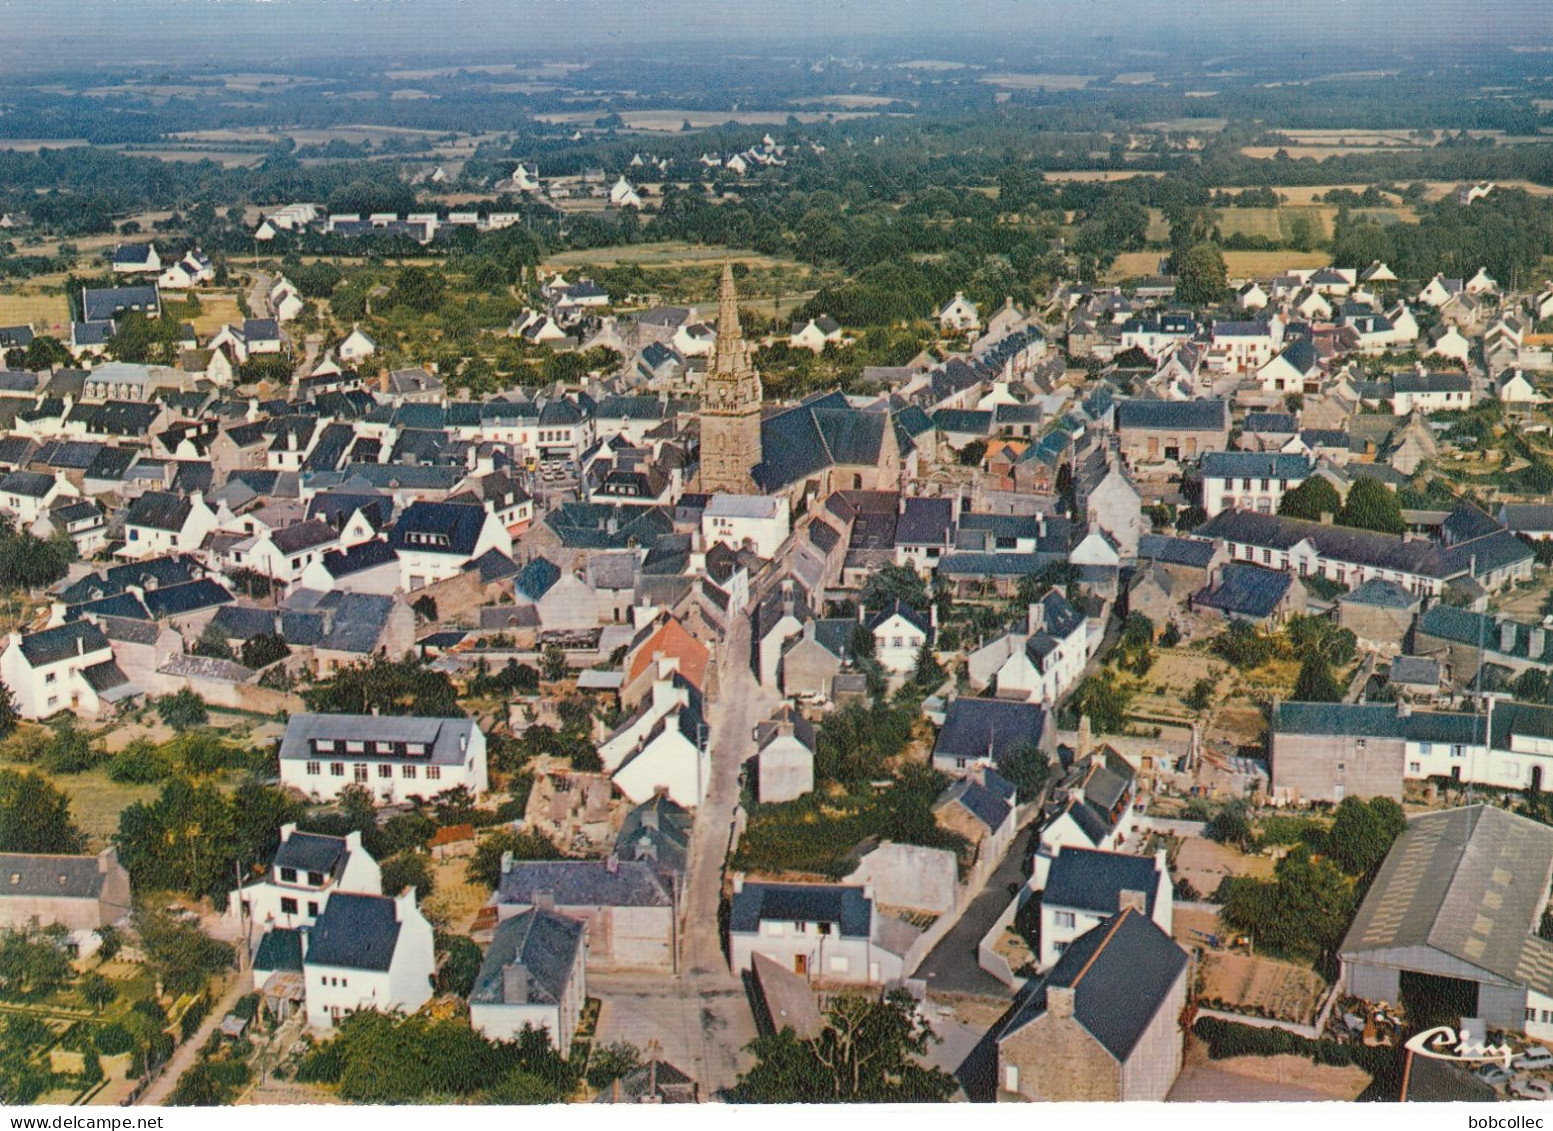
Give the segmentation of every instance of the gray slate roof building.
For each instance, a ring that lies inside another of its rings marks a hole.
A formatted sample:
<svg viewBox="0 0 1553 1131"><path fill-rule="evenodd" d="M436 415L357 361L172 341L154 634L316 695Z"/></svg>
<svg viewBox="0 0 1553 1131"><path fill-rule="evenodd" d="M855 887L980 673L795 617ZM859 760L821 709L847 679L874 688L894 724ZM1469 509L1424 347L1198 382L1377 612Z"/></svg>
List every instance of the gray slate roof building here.
<svg viewBox="0 0 1553 1131"><path fill-rule="evenodd" d="M396 947L401 926L397 918L395 900L387 897L337 892L331 896L311 930L306 957L307 965L381 971L389 970Z"/></svg>
<svg viewBox="0 0 1553 1131"><path fill-rule="evenodd" d="M505 862L496 893L497 903L528 906L538 904L542 897L549 897L557 907L671 907L673 902L671 894L655 867L643 861L619 861L612 867L607 860L550 860Z"/></svg>
<svg viewBox="0 0 1553 1131"><path fill-rule="evenodd" d="M734 894L731 905L729 931L739 933L756 933L763 921L773 921L833 924L842 936L867 938L871 934L872 904L861 886L829 884L793 884L744 882L741 889Z"/></svg>
<svg viewBox="0 0 1553 1131"><path fill-rule="evenodd" d="M1046 1013L1049 988L1058 987L1073 990L1073 1017L1118 1061L1125 1061L1163 1004L1188 961L1186 953L1149 919L1129 908L1071 943L1048 974L1027 990L996 1038L1001 1041Z"/></svg>
<svg viewBox="0 0 1553 1131"><path fill-rule="evenodd" d="M584 939L583 923L535 907L505 920L497 926L469 997L470 1004L560 1004Z"/></svg>

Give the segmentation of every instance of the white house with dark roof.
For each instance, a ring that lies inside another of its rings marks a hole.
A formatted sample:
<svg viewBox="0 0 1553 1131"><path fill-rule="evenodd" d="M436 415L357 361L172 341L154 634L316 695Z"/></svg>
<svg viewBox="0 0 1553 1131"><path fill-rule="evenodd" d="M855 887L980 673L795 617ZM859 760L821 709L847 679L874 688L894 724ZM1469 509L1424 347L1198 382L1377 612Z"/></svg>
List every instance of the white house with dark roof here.
<svg viewBox="0 0 1553 1131"><path fill-rule="evenodd" d="M737 550L749 542L761 558L773 559L790 532L791 511L784 500L772 496L717 493L712 497L702 514L702 532L705 545L710 546L719 542Z"/></svg>
<svg viewBox="0 0 1553 1131"><path fill-rule="evenodd" d="M1151 918L1168 935L1172 931L1174 888L1163 848L1152 857L1101 851L1075 846L1063 847L1050 862L1042 895L1039 970L1051 969L1074 941L1130 906Z"/></svg>
<svg viewBox="0 0 1553 1131"><path fill-rule="evenodd" d="M292 714L289 719L279 754L281 784L327 801L335 799L348 784L363 786L384 802L415 796L429 797L463 785L478 796L489 790L485 734L473 720L462 718L430 718L415 716Z"/></svg>
<svg viewBox="0 0 1553 1131"><path fill-rule="evenodd" d="M977 306L960 292L956 292L952 299L938 311L937 318L942 330L961 333L974 331L980 328L981 323Z"/></svg>
<svg viewBox="0 0 1553 1131"><path fill-rule="evenodd" d="M493 549L511 557L512 537L503 523L481 503L472 499L467 502L414 502L400 514L389 537L389 545L399 556L404 589L411 591L458 576L467 564Z"/></svg>
<svg viewBox="0 0 1553 1131"><path fill-rule="evenodd" d="M587 992L586 971L587 946L586 923L535 906L498 924L469 997L470 1026L492 1040L516 1040L527 1025L546 1032L553 1047L566 1054L579 1027Z"/></svg>
<svg viewBox="0 0 1553 1131"><path fill-rule="evenodd" d="M788 343L791 348L804 348L816 353L822 352L827 344L842 344L843 334L840 324L826 314L802 323L795 322L791 325Z"/></svg>
<svg viewBox="0 0 1553 1131"><path fill-rule="evenodd" d="M377 347L375 340L357 326L352 331L341 343L337 351L340 361L348 365L352 365L363 361L375 354Z"/></svg>
<svg viewBox="0 0 1553 1131"><path fill-rule="evenodd" d="M80 498L80 491L62 474L52 475L40 472L14 471L0 478L0 507L14 515L16 523L22 527L31 526L50 511L57 503Z"/></svg>
<svg viewBox="0 0 1553 1131"><path fill-rule="evenodd" d="M280 828L280 843L269 868L262 877L232 892L228 904L228 916L239 924L252 923L255 933L276 929L295 929L313 926L334 893L343 892L372 895L382 895L381 871L377 862L363 847L359 830L341 837L299 832L294 822Z"/></svg>
<svg viewBox="0 0 1553 1131"><path fill-rule="evenodd" d="M1051 705L1078 681L1089 658L1088 618L1074 609L1057 589L1051 589L1039 600L1028 607L1024 632L1008 632L971 653L967 659L967 674L973 688L984 689L995 686L1001 700L1019 696L1030 702Z"/></svg>
<svg viewBox="0 0 1553 1131"><path fill-rule="evenodd" d="M931 613L926 615L899 601L894 601L892 605L865 616L862 624L875 641L874 658L891 676L904 676L910 674L915 668L921 649L932 641L934 630Z"/></svg>
<svg viewBox="0 0 1553 1131"><path fill-rule="evenodd" d="M43 719L64 710L92 719L109 710L114 703L140 692L115 662L111 643L96 624L82 620L26 635L12 632L0 657L0 676L15 698L19 714L26 719Z"/></svg>
<svg viewBox="0 0 1553 1131"><path fill-rule="evenodd" d="M1209 452L1201 461L1203 510L1209 518L1225 510L1246 510L1264 514L1276 514L1285 494L1303 484L1313 470L1311 459L1304 455L1267 452Z"/></svg>
<svg viewBox="0 0 1553 1131"><path fill-rule="evenodd" d="M156 275L162 271L162 260L154 244L150 243L125 244L116 248L110 256L111 267L115 274L134 275Z"/></svg>
<svg viewBox="0 0 1553 1131"><path fill-rule="evenodd" d="M880 984L903 977L904 948L888 944L884 937L893 921L877 913L871 890L866 886L835 884L803 884L755 882L736 875L729 919L729 962L734 974L750 971L755 955L764 955L785 969L808 977L811 981Z"/></svg>
<svg viewBox="0 0 1553 1131"><path fill-rule="evenodd" d="M117 556L136 560L168 555L193 553L200 550L207 536L218 528L217 514L205 502L202 491L194 491L187 495L155 490L144 492L131 503L125 515L124 545L116 552Z"/></svg>
<svg viewBox="0 0 1553 1131"><path fill-rule="evenodd" d="M418 909L413 886L395 898L340 892L331 897L310 931L302 934L302 956L307 1020L314 1028L329 1029L347 1014L363 1009L414 1012L432 998L432 978L436 970L433 928Z"/></svg>

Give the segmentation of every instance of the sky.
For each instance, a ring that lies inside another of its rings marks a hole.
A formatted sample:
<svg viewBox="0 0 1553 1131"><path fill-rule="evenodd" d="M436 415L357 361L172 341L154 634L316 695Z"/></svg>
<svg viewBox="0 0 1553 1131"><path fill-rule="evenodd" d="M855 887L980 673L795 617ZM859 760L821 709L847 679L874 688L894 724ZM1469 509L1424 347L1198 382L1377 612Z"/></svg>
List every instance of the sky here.
<svg viewBox="0 0 1553 1131"><path fill-rule="evenodd" d="M980 33L1032 50L1047 48L1062 35L1111 35L1131 45L1160 50L1216 38L1226 43L1291 41L1362 44L1367 36L1394 46L1439 44L1439 29L1449 29L1449 39L1526 41L1532 35L1548 36L1545 0L1303 0L1295 4L1261 4L1240 0L578 0L0 0L0 17L13 61L15 48L70 41L115 45L142 58L191 50L252 59L265 54L358 56L363 51L481 56L499 52L573 51L594 46L626 50L647 43L819 41L832 43L876 35L920 45L923 51L959 35Z"/></svg>

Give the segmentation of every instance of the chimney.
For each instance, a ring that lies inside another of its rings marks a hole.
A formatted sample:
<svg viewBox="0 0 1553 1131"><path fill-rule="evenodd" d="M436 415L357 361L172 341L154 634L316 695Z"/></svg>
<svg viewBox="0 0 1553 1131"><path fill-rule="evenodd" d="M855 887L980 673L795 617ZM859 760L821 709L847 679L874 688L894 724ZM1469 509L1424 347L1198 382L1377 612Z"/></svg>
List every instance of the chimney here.
<svg viewBox="0 0 1553 1131"><path fill-rule="evenodd" d="M503 1000L504 1004L528 1004L529 973L521 963L514 962L502 967Z"/></svg>
<svg viewBox="0 0 1553 1131"><path fill-rule="evenodd" d="M1027 605L1027 622L1026 629L1027 635L1034 635L1044 629L1044 605L1039 602L1035 602Z"/></svg>
<svg viewBox="0 0 1553 1131"><path fill-rule="evenodd" d="M1146 893L1140 891L1124 889L1119 892L1118 905L1118 914L1130 908L1142 915L1147 915L1147 902Z"/></svg>
<svg viewBox="0 0 1553 1131"><path fill-rule="evenodd" d="M1404 699L1398 699L1396 706L1396 714L1399 719L1410 717L1412 710L1412 704L1410 700Z"/></svg>
<svg viewBox="0 0 1553 1131"><path fill-rule="evenodd" d="M1048 1015L1056 1019L1065 1019L1073 1016L1075 989L1070 986L1058 986L1049 984L1046 989L1047 1009Z"/></svg>
<svg viewBox="0 0 1553 1131"><path fill-rule="evenodd" d="M1516 640L1518 626L1515 622L1507 621L1499 625L1500 651L1504 653L1509 653L1513 651Z"/></svg>
<svg viewBox="0 0 1553 1131"><path fill-rule="evenodd" d="M362 851L362 834L360 830L353 830L346 834L345 839L348 851L353 852L358 852ZM293 823L290 827L294 832L296 826ZM283 837L287 835L284 828L282 829Z"/></svg>
<svg viewBox="0 0 1553 1131"><path fill-rule="evenodd" d="M505 875L511 872L514 862L514 858L511 851L504 851L501 858L500 868L501 874Z"/></svg>
<svg viewBox="0 0 1553 1131"><path fill-rule="evenodd" d="M1528 650L1531 659L1540 659L1546 648L1546 630L1539 625L1529 630Z"/></svg>
<svg viewBox="0 0 1553 1131"><path fill-rule="evenodd" d="M555 895L553 891L541 891L534 894L534 906L541 910L553 912L555 908Z"/></svg>
<svg viewBox="0 0 1553 1131"><path fill-rule="evenodd" d="M295 822L291 822L281 826L279 830L279 835L281 843L285 843L296 832L297 826ZM355 834L359 838L359 832Z"/></svg>
<svg viewBox="0 0 1553 1131"><path fill-rule="evenodd" d="M620 861L617 855L612 853L606 858L606 870L610 875L614 875L618 874Z"/></svg>
<svg viewBox="0 0 1553 1131"><path fill-rule="evenodd" d="M737 895L742 892L744 884L744 875L741 873L735 873L732 877L732 882L733 894Z"/></svg>
<svg viewBox="0 0 1553 1131"><path fill-rule="evenodd" d="M1080 717L1077 735L1077 748L1076 757L1081 759L1089 754L1092 744L1092 733L1089 715L1085 714Z"/></svg>

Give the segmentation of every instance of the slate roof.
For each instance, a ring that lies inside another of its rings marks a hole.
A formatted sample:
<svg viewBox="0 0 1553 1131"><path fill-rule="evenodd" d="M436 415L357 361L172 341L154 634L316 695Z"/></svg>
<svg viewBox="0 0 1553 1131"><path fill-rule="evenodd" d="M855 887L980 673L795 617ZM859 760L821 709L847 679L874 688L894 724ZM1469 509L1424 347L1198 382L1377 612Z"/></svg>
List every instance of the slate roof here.
<svg viewBox="0 0 1553 1131"><path fill-rule="evenodd" d="M1438 688L1441 682L1442 673L1440 661L1421 657L1399 656L1392 661L1388 676L1388 682L1392 684L1433 688Z"/></svg>
<svg viewBox="0 0 1553 1131"><path fill-rule="evenodd" d="M997 1038L1000 1043L1045 1013L1049 986L1073 989L1073 1017L1117 1062L1125 1062L1166 1000L1188 962L1187 954L1147 917L1130 908L1072 942L1049 973L1027 991Z"/></svg>
<svg viewBox="0 0 1553 1131"><path fill-rule="evenodd" d="M22 636L20 646L23 655L31 666L35 668L59 662L78 655L89 654L112 647L100 628L89 622L81 621Z"/></svg>
<svg viewBox="0 0 1553 1131"><path fill-rule="evenodd" d="M263 935L252 962L252 969L275 971L285 971L299 973L303 971L303 957L302 934L298 929L272 928Z"/></svg>
<svg viewBox="0 0 1553 1131"><path fill-rule="evenodd" d="M1063 846L1052 861L1042 897L1043 905L1110 915L1119 913L1121 891L1143 892L1146 899L1145 913L1152 917L1159 883L1155 857L1102 851L1073 846Z"/></svg>
<svg viewBox="0 0 1553 1131"><path fill-rule="evenodd" d="M1244 424L1244 431L1253 433L1276 434L1293 434L1299 429L1296 417L1289 413L1266 412L1247 413Z"/></svg>
<svg viewBox="0 0 1553 1131"><path fill-rule="evenodd" d="M962 757L978 759L990 756L996 761L1040 742L1046 727L1046 711L1038 704L995 700L960 698L951 703L934 747L934 757Z"/></svg>
<svg viewBox="0 0 1553 1131"><path fill-rule="evenodd" d="M1553 531L1553 505L1541 504L1504 504L1501 510L1501 519L1512 532L1539 532Z"/></svg>
<svg viewBox="0 0 1553 1131"><path fill-rule="evenodd" d="M1116 403L1116 430L1132 429L1186 431L1226 431L1229 426L1228 405L1221 400L1168 401L1133 399L1123 399Z"/></svg>
<svg viewBox="0 0 1553 1131"><path fill-rule="evenodd" d="M1480 716L1446 712L1414 712L1400 717L1392 704L1342 704L1281 702L1273 714L1270 729L1275 734L1285 733L1306 735L1357 736L1459 744L1481 744L1484 734L1484 719ZM1495 725L1496 736L1509 725L1512 710L1496 710Z"/></svg>
<svg viewBox="0 0 1553 1131"><path fill-rule="evenodd" d="M1169 564L1205 569L1211 564L1216 552L1214 545L1210 542L1194 539L1148 534L1140 537L1137 556L1140 561L1149 560Z"/></svg>
<svg viewBox="0 0 1553 1131"><path fill-rule="evenodd" d="M1490 653L1503 656L1512 656L1537 662L1553 662L1553 634L1543 631L1544 644L1536 655L1531 654L1531 632L1540 626L1500 620L1493 616L1438 603L1424 612L1418 619L1417 632L1476 648L1480 646ZM1513 644L1507 649L1503 645L1502 630L1509 626L1513 633Z"/></svg>
<svg viewBox="0 0 1553 1131"><path fill-rule="evenodd" d="M1290 480L1307 478L1313 469L1310 458L1303 454L1269 453L1245 451L1216 451L1203 454L1201 462L1201 471L1204 478L1268 478Z"/></svg>
<svg viewBox="0 0 1553 1131"><path fill-rule="evenodd" d="M473 554L488 514L482 505L416 501L406 508L395 523L389 542L394 550L450 554L467 558Z"/></svg>
<svg viewBox="0 0 1553 1131"><path fill-rule="evenodd" d="M158 292L155 285L105 288L87 288L82 291L82 319L87 323L108 323L124 310L134 308L153 311L158 310Z"/></svg>
<svg viewBox="0 0 1553 1131"><path fill-rule="evenodd" d="M1387 569L1434 578L1448 578L1467 571L1465 559L1458 569L1446 559L1441 548L1430 543L1348 527L1341 527L1245 511L1224 511L1193 530L1193 537L1287 550L1308 538L1323 557L1338 561Z"/></svg>
<svg viewBox="0 0 1553 1131"><path fill-rule="evenodd" d="M351 893L335 892L311 929L305 962L309 966L326 966L339 968L386 971L391 965L401 927L396 915L396 901L392 898Z"/></svg>
<svg viewBox="0 0 1553 1131"><path fill-rule="evenodd" d="M583 944L583 923L537 908L532 908L499 923L469 995L470 1004L560 1004ZM521 967L524 990L514 1003L507 1000L505 968L513 965Z"/></svg>
<svg viewBox="0 0 1553 1131"><path fill-rule="evenodd" d="M145 590L141 599L146 609L153 619L181 616L199 610L231 603L234 599L232 594L212 578L202 578L185 584Z"/></svg>
<svg viewBox="0 0 1553 1131"><path fill-rule="evenodd" d="M1350 604L1368 607L1407 610L1416 608L1422 599L1396 582L1377 578L1365 582L1350 592L1337 597L1339 604Z"/></svg>
<svg viewBox="0 0 1553 1131"><path fill-rule="evenodd" d="M536 557L519 572L514 582L515 592L533 601L539 601L560 579L562 570L556 565L544 557Z"/></svg>
<svg viewBox="0 0 1553 1131"><path fill-rule="evenodd" d="M959 804L975 817L990 831L997 831L1008 818L1013 807L1009 800L998 792L987 788L972 778L961 778L953 782L943 790L933 803L934 812L951 804Z"/></svg>
<svg viewBox="0 0 1553 1131"><path fill-rule="evenodd" d="M376 753L368 752L370 757L382 761L409 759L419 764L460 765L465 761L464 745L474 726L470 719L458 718L297 713L289 717L279 753L281 761L315 760L320 756L314 744L320 741L333 742L343 757L343 744L354 740L376 745ZM410 755L398 752L404 743L426 743L430 753L422 755Z"/></svg>
<svg viewBox="0 0 1553 1131"><path fill-rule="evenodd" d="M331 875L343 867L349 853L346 838L294 831L278 846L273 862L274 868L293 868L302 873L315 872Z"/></svg>
<svg viewBox="0 0 1553 1131"><path fill-rule="evenodd" d="M612 872L607 861L591 860L553 860L549 861L517 861L502 875L497 887L497 901L502 904L534 905L541 894L550 894L556 907L671 907L673 902L670 892L654 867L642 861L619 861Z"/></svg>
<svg viewBox="0 0 1553 1131"><path fill-rule="evenodd" d="M100 895L105 877L99 869L98 858L94 855L72 855L0 853L0 897L27 898L31 897L95 899Z"/></svg>
<svg viewBox="0 0 1553 1131"><path fill-rule="evenodd" d="M170 492L146 491L130 504L125 517L125 525L174 532L181 531L192 509L191 499Z"/></svg>
<svg viewBox="0 0 1553 1131"><path fill-rule="evenodd" d="M827 923L837 924L843 937L869 938L873 908L862 886L827 884L789 884L746 881L731 901L729 930L734 933L756 933L761 922L775 921Z"/></svg>
<svg viewBox="0 0 1553 1131"><path fill-rule="evenodd" d="M1194 604L1217 609L1225 613L1263 619L1273 614L1289 592L1292 582L1290 575L1248 564L1231 562L1224 566L1217 586L1203 589L1194 598Z"/></svg>

